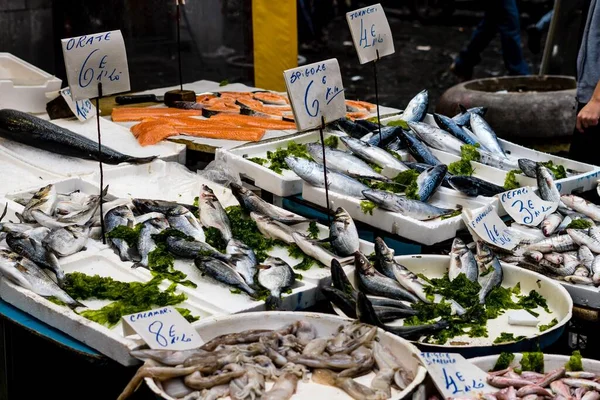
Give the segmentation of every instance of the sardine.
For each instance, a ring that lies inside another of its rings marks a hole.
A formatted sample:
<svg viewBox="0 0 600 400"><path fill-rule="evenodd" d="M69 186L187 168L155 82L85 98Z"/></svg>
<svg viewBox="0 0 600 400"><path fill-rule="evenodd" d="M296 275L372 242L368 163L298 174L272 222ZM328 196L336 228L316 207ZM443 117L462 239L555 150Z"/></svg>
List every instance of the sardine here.
<svg viewBox="0 0 600 400"><path fill-rule="evenodd" d="M277 257L268 257L258 268L258 275L257 279L260 285L269 290L270 294L265 303L267 309L272 310L281 309L281 298L282 292L291 288L295 282L295 274L290 266L284 261Z"/></svg>
<svg viewBox="0 0 600 400"><path fill-rule="evenodd" d="M295 243L292 234L295 230L288 226L267 216L256 213L251 211L250 216L255 222L259 231L266 237L271 239L280 240L288 244L291 244Z"/></svg>
<svg viewBox="0 0 600 400"><path fill-rule="evenodd" d="M354 257L349 257L341 258L330 252L326 249L319 245L318 241L309 239L301 233L293 231L292 236L300 249L307 255L314 258L326 266L330 266L332 264L332 260L336 259L343 265L352 263Z"/></svg>
<svg viewBox="0 0 600 400"><path fill-rule="evenodd" d="M358 251L355 255L355 275L360 287L366 292L375 295L387 297L398 300L402 299L414 303L419 302L416 296L405 289L394 279L392 279L382 274L374 268L365 256Z"/></svg>
<svg viewBox="0 0 600 400"><path fill-rule="evenodd" d="M186 239L171 236L166 239L167 250L176 256L188 259L194 259L201 255L208 256L219 259L223 261L229 261L231 257L228 255L220 252L208 244L204 242L186 240Z"/></svg>
<svg viewBox="0 0 600 400"><path fill-rule="evenodd" d="M552 213L554 214L547 215L542 222L541 226L544 236L548 237L552 235L556 230L562 221L563 219L562 215L558 213Z"/></svg>
<svg viewBox="0 0 600 400"><path fill-rule="evenodd" d="M202 226L193 214L186 208L182 206L176 206L167 212L166 216L168 223L171 228L176 229L198 241L204 242L206 239Z"/></svg>
<svg viewBox="0 0 600 400"><path fill-rule="evenodd" d="M472 113L477 114L483 117L487 111L487 107L475 107L467 109L463 106L459 105L460 109L460 113L456 115L452 118L455 123L460 126L470 126L470 119Z"/></svg>
<svg viewBox="0 0 600 400"><path fill-rule="evenodd" d="M479 196L492 197L505 191L504 188L476 177L472 176L460 176L456 175L450 177L449 180L450 185L455 189L469 196L474 197Z"/></svg>
<svg viewBox="0 0 600 400"><path fill-rule="evenodd" d="M417 136L420 139L430 147L459 156L461 155L461 148L465 143L441 129L428 124L409 122L408 124L411 129Z"/></svg>
<svg viewBox="0 0 600 400"><path fill-rule="evenodd" d="M389 179L373 170L368 164L359 158L347 152L335 149L332 149L326 146L325 149L327 168L333 171L336 171L351 177L377 180L384 181L388 181ZM310 143L306 145L309 153L314 160L320 164L323 164L322 146L317 143Z"/></svg>
<svg viewBox="0 0 600 400"><path fill-rule="evenodd" d="M458 238L455 238L452 244L450 255L450 266L448 272L450 281L453 281L460 273L464 273L467 279L473 282L477 282L479 273L477 263L475 257L462 240Z"/></svg>
<svg viewBox="0 0 600 400"><path fill-rule="evenodd" d="M340 139L348 149L358 157L369 163L375 164L383 168L392 168L399 172L405 171L409 169L404 163L385 150L353 138L345 137L341 137Z"/></svg>
<svg viewBox="0 0 600 400"><path fill-rule="evenodd" d="M340 256L349 256L359 250L360 245L358 232L351 216L343 208L339 207L335 211L335 216L330 225L329 236L330 242L336 254Z"/></svg>
<svg viewBox="0 0 600 400"><path fill-rule="evenodd" d="M400 213L403 215L422 221L429 220L455 212L455 209L447 209L434 206L433 205L416 200L412 200L405 197L390 192L373 189L363 191L363 195L378 206L386 210Z"/></svg>
<svg viewBox="0 0 600 400"><path fill-rule="evenodd" d="M573 195L566 195L560 196L559 199L568 207L573 209L587 216L596 222L600 222L600 207L580 197Z"/></svg>
<svg viewBox="0 0 600 400"><path fill-rule="evenodd" d="M423 143L410 131L402 130L402 136L408 147L411 154L418 162L422 162L431 165L436 165L443 164L431 151L427 146Z"/></svg>
<svg viewBox="0 0 600 400"><path fill-rule="evenodd" d="M105 230L107 234L117 227L122 226L133 228L135 224L135 218L133 213L129 207L125 205L110 209L106 214L105 219L104 217ZM117 251L122 261L131 261L138 260L139 256L135 247L131 247L124 239L110 238L109 241Z"/></svg>
<svg viewBox="0 0 600 400"><path fill-rule="evenodd" d="M549 170L545 167L539 163L536 168L537 177L537 181L540 197L544 200L555 203L561 204L561 196L554 182L553 177Z"/></svg>
<svg viewBox="0 0 600 400"><path fill-rule="evenodd" d="M202 185L202 189L199 197L200 219L201 224L206 227L213 227L220 231L224 240L228 241L232 238L232 234L229 219L225 211L211 188L206 185Z"/></svg>
<svg viewBox="0 0 600 400"><path fill-rule="evenodd" d="M451 134L463 142L467 144L473 145L480 144L478 140L468 131L462 127L457 124L454 120L446 116L439 114L433 114L435 121L440 128ZM483 149L485 148L479 147Z"/></svg>
<svg viewBox="0 0 600 400"><path fill-rule="evenodd" d="M477 138L479 142L483 144L484 147L490 150L490 152L502 155L506 155L503 150L498 141L496 134L486 121L482 117L475 113L471 113L470 120L471 129Z"/></svg>
<svg viewBox="0 0 600 400"><path fill-rule="evenodd" d="M210 257L202 256L195 259L195 266L203 273L220 282L238 289L246 293L252 297L256 297L256 292L248 285L243 277L228 264L220 260Z"/></svg>
<svg viewBox="0 0 600 400"><path fill-rule="evenodd" d="M567 229L567 233L573 240L573 241L581 246L587 246L592 252L596 253L600 253L600 242L594 239L590 236L577 229Z"/></svg>
<svg viewBox="0 0 600 400"><path fill-rule="evenodd" d="M412 98L407 105L400 116L400 120L401 119L407 122L421 122L425 117L429 104L429 96L427 90L423 90Z"/></svg>
<svg viewBox="0 0 600 400"><path fill-rule="evenodd" d="M90 229L89 225L83 226L77 225L74 225L54 230L42 240L43 245L49 250L61 257L65 257L76 253L82 250L86 245L89 235Z"/></svg>
<svg viewBox="0 0 600 400"><path fill-rule="evenodd" d="M141 267L148 268L149 254L156 249L156 244L152 236L152 235L161 233L165 229L169 228L169 224L166 218L153 218L143 223L143 227L141 228L138 240L138 250L141 257L140 261L133 264L132 268L136 268Z"/></svg>
<svg viewBox="0 0 600 400"><path fill-rule="evenodd" d="M230 257L229 262L234 268L244 279L249 286L254 286L254 277L257 271L257 260L256 255L252 249L242 242L236 239L231 239L227 245L226 252Z"/></svg>
<svg viewBox="0 0 600 400"><path fill-rule="evenodd" d="M11 249L23 257L32 261L42 268L53 271L55 274L60 287L63 285L65 277L64 271L61 268L58 260L54 254L46 249L40 241L35 239L28 234L29 231L19 234L9 233L6 238L6 242Z"/></svg>
<svg viewBox="0 0 600 400"><path fill-rule="evenodd" d="M40 189L39 189L27 203L22 213L23 222L36 222L36 221L31 213L33 210L37 210L49 216L53 215L58 199L57 191L54 185L50 184Z"/></svg>
<svg viewBox="0 0 600 400"><path fill-rule="evenodd" d="M477 242L477 253L476 258L479 268L479 274L478 281L481 286L481 289L479 293L479 300L481 304L484 304L487 296L494 288L501 285L503 278L503 269L497 257L483 241L479 240Z"/></svg>
<svg viewBox="0 0 600 400"><path fill-rule="evenodd" d="M425 202L429 200L443 181L446 176L448 168L443 164L433 166L420 173L416 180L417 186L417 191L420 201Z"/></svg>

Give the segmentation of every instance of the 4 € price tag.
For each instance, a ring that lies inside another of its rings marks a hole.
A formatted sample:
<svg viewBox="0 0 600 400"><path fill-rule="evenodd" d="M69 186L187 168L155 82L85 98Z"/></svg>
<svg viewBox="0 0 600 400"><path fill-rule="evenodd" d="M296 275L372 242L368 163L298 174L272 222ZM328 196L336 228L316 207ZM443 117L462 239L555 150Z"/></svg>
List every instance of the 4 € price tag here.
<svg viewBox="0 0 600 400"><path fill-rule="evenodd" d="M319 128L322 124L322 116L326 123L345 117L346 109L344 91L339 65L336 58L327 60L284 71L284 78L298 131L302 131Z"/></svg>
<svg viewBox="0 0 600 400"><path fill-rule="evenodd" d="M503 248L507 250L511 250L518 245L519 239L513 235L506 225L498 215L492 204L475 210L463 209L462 217L467 227L484 241L495 246Z"/></svg>
<svg viewBox="0 0 600 400"><path fill-rule="evenodd" d="M60 89L60 94L79 121L83 122L95 116L97 111L89 99L81 100L74 101L69 87L67 87L61 90Z"/></svg>
<svg viewBox="0 0 600 400"><path fill-rule="evenodd" d="M390 27L381 3L369 6L346 13L346 17L351 33L354 45L358 54L360 63L362 64L378 59L377 51L380 58L395 53L393 39Z"/></svg>
<svg viewBox="0 0 600 400"><path fill-rule="evenodd" d="M554 203L543 200L536 195L532 187L524 187L512 190L497 195L501 202L503 207L510 216L518 223L530 226L538 226L546 216L554 212L558 207L558 203Z"/></svg>
<svg viewBox="0 0 600 400"><path fill-rule="evenodd" d="M420 353L423 359L426 367L436 386L440 391L444 398L453 398L476 397L482 393L488 393L498 391L486 383L487 373L472 364L459 354L451 353Z"/></svg>
<svg viewBox="0 0 600 400"><path fill-rule="evenodd" d="M71 38L61 40L68 81L74 101L99 97L98 83L102 83L102 96L131 90L130 85L127 58L123 37L120 30L116 30Z"/></svg>
<svg viewBox="0 0 600 400"><path fill-rule="evenodd" d="M176 310L170 306L128 315L122 317L124 335L128 336L135 333L139 334L146 343L152 349L186 350L199 347L204 343L196 331L188 321Z"/></svg>

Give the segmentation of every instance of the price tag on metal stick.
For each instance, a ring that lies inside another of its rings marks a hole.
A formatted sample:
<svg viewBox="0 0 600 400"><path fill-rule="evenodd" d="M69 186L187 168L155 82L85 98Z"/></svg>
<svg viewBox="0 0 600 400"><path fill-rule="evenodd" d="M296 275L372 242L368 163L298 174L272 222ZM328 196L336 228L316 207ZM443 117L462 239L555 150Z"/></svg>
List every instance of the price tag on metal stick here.
<svg viewBox="0 0 600 400"><path fill-rule="evenodd" d="M69 85L74 100L82 100L99 97L98 84L102 84L103 96L130 90L130 85L127 58L123 37L120 30L116 30L60 40L61 42Z"/></svg>
<svg viewBox="0 0 600 400"><path fill-rule="evenodd" d="M377 60L382 57L395 53L393 39L390 27L383 8L380 3L346 13L346 17L351 33L354 45L358 54L360 63L363 64L368 62Z"/></svg>
<svg viewBox="0 0 600 400"><path fill-rule="evenodd" d="M81 100L74 101L71 96L71 92L69 87L67 87L61 90L60 89L60 94L79 121L85 121L95 116L96 116L96 109L93 105L89 99Z"/></svg>
<svg viewBox="0 0 600 400"><path fill-rule="evenodd" d="M187 320L176 310L170 306L162 308L128 315L122 317L124 335L127 336L135 333L139 334L146 343L152 349L159 349L182 350L191 349L199 347L204 343L197 332Z"/></svg>
<svg viewBox="0 0 600 400"><path fill-rule="evenodd" d="M554 203L543 200L536 195L533 188L529 187L524 187L512 190L497 195L501 202L503 207L510 216L518 223L530 226L536 226L540 224L546 216L553 213L558 207L558 202Z"/></svg>
<svg viewBox="0 0 600 400"><path fill-rule="evenodd" d="M495 246L510 250L517 246L519 239L513 235L506 225L498 215L493 205L489 205L475 210L463 209L462 217L469 230L473 231L484 241Z"/></svg>
<svg viewBox="0 0 600 400"><path fill-rule="evenodd" d="M329 122L345 117L346 109L343 84L337 59L331 59L284 71L284 78L298 131L316 129L322 126L322 120Z"/></svg>

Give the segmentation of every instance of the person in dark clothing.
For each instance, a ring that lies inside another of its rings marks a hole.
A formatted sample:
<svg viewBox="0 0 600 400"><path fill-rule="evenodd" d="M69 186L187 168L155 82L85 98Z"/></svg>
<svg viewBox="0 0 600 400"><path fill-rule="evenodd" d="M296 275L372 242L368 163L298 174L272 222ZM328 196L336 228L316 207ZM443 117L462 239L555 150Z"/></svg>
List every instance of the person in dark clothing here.
<svg viewBox="0 0 600 400"><path fill-rule="evenodd" d="M595 165L600 165L600 58L600 0L592 0L590 5L577 63L577 100L578 104L576 126L572 140L569 157L575 160Z"/></svg>
<svg viewBox="0 0 600 400"><path fill-rule="evenodd" d="M541 41L543 33L548 30L552 20L554 14L554 10L551 10L542 17L538 22L527 27L528 39L527 43L529 48L532 53L537 54L541 51Z"/></svg>
<svg viewBox="0 0 600 400"><path fill-rule="evenodd" d="M485 15L483 19L476 28L469 43L460 53L449 69L462 80L467 80L472 77L473 69L481 60L480 55L494 38L498 32L500 33L504 63L509 75L530 75L529 65L524 60L521 45L521 36L519 16L516 0L484 0Z"/></svg>

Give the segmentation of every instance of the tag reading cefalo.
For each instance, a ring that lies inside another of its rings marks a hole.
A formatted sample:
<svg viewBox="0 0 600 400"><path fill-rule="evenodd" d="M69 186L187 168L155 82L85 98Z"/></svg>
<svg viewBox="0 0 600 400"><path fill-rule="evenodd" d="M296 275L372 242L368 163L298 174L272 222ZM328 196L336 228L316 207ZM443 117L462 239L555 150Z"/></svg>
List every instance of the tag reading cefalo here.
<svg viewBox="0 0 600 400"><path fill-rule="evenodd" d="M523 187L517 189L511 190L497 195L501 202L503 207L510 216L518 223L530 226L536 226L540 224L546 216L553 213L558 207L558 202L554 203L543 200L534 193L534 189L530 187Z"/></svg>

